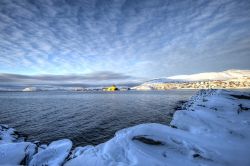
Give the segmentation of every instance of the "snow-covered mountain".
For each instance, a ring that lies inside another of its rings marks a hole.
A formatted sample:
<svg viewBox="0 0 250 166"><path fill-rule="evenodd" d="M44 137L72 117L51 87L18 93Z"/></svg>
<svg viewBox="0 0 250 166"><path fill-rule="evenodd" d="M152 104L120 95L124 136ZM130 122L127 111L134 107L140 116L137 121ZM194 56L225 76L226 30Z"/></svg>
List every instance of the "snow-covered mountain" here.
<svg viewBox="0 0 250 166"><path fill-rule="evenodd" d="M145 84L154 83L166 83L175 82L173 83L182 82L196 81L215 80L224 80L237 79L241 79L250 78L250 70L225 70L227 71L217 72L210 72L202 73L187 75L177 75L163 78L159 78L147 81Z"/></svg>
<svg viewBox="0 0 250 166"><path fill-rule="evenodd" d="M144 84L151 84L166 83L174 83L185 82L185 80L179 79L171 79L168 77L166 78L159 78L150 80L143 83Z"/></svg>
<svg viewBox="0 0 250 166"><path fill-rule="evenodd" d="M218 72L213 72L201 73L189 75L179 75L168 77L166 78L172 80L177 80L194 81L212 80L224 80L235 79L239 79L250 78L250 70L226 70L228 71Z"/></svg>
<svg viewBox="0 0 250 166"><path fill-rule="evenodd" d="M132 89L139 90L156 90L177 89L200 89L221 88L234 88L249 88L250 86L250 70L226 70L228 71L219 72L215 72L201 73L189 75L179 75L162 78L156 79L151 80L147 81L140 85L132 88Z"/></svg>

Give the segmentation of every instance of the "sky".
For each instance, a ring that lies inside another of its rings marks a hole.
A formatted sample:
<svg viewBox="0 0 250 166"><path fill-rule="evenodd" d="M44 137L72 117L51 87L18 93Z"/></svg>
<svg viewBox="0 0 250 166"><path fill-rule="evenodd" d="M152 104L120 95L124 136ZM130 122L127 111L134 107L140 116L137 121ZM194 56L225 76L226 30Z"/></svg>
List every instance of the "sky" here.
<svg viewBox="0 0 250 166"><path fill-rule="evenodd" d="M191 74L205 72L222 71L230 69L250 69L250 0L135 0L0 0L0 86L16 84L81 84L86 85L115 83L120 84L135 84L145 80L182 74Z"/></svg>

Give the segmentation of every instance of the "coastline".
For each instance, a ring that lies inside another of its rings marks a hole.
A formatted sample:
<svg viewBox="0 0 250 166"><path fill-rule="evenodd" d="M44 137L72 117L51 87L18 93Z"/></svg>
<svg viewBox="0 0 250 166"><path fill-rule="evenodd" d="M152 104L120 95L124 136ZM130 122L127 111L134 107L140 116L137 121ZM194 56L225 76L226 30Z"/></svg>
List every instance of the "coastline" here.
<svg viewBox="0 0 250 166"><path fill-rule="evenodd" d="M180 165L179 160L182 159L189 165L203 164L212 165L232 165L239 163L245 165L250 163L249 159L247 159L245 155L250 152L243 146L250 147L249 143L245 142L245 139L250 138L250 133L246 126L250 125L249 108L249 101L242 101L250 99L237 99L237 96L249 96L249 94L237 91L215 90L200 90L187 102L186 102L174 112L172 120L169 126L157 124L143 124L128 128L118 131L114 137L105 143L95 146L78 147L71 150L72 146L72 141L65 139L53 142L49 145L39 145L39 142L32 143L26 142L24 138L21 139L13 129L5 127L0 127L1 138L0 145L0 152L5 154L5 157L13 157L14 153L20 155L16 163L8 163L7 160L0 157L0 164L18 164L31 165L54 164L59 165L63 164L71 166L85 163L85 165L137 165L154 164L163 165L168 162L171 165ZM237 160L228 158L233 150L240 153ZM226 145L236 144L239 148L233 149ZM234 130L237 126L242 128L241 131ZM230 140L228 142L219 142L226 138ZM10 151L14 146L16 147L16 151ZM225 111L224 107L230 110L234 112ZM224 144L223 148L215 147ZM226 125L232 123L236 126ZM51 153L56 150L59 153ZM209 121L215 123L210 125ZM197 139L197 137L202 138L204 140ZM210 141L215 141L213 145ZM15 159L19 155L14 155ZM51 154L49 157L45 154ZM243 118L241 114L245 114ZM233 116L232 118L227 115ZM228 103L233 105L227 105Z"/></svg>
<svg viewBox="0 0 250 166"><path fill-rule="evenodd" d="M55 140L59 140L56 138L48 140L38 139L40 138L34 138L34 136L31 131L28 133L24 131L18 127L13 127L16 125L10 124L12 123L4 125L6 124L4 123L0 123L0 127L2 124L3 128L7 128L4 126L8 126L8 128L13 128L15 131L15 137L21 138L26 141L29 142L35 142L41 144L48 144ZM176 101L175 101L173 105L170 109L165 109L166 113L167 112L163 119L165 119L164 122L149 122L152 123L160 123L166 125L170 125L170 123L172 120L173 116L175 112L176 111L181 109L183 104L189 100L187 99L180 99ZM71 148L75 148L79 146L91 145L97 145L107 141L112 138L115 134L115 131L109 138L103 141L100 141L97 143L96 144L92 143L87 144L75 142L72 138L68 138L67 135L65 138L71 139L73 143L73 147ZM137 123L139 124L129 125L128 127L124 127L120 129L116 130L118 131L125 128L133 127L133 126L141 124L142 123ZM192 96L191 94L190 98ZM62 138L64 138L63 136Z"/></svg>

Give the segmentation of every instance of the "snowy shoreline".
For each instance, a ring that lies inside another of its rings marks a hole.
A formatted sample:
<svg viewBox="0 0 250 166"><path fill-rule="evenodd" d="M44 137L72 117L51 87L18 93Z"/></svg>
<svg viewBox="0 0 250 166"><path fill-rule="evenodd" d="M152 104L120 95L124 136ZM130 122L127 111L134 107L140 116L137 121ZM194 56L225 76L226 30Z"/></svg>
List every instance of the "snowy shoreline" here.
<svg viewBox="0 0 250 166"><path fill-rule="evenodd" d="M18 135L15 130L4 125L0 125L0 165L64 165L68 166L91 165L105 165L176 165L206 165L250 165L250 159L248 155L250 151L250 94L238 91L216 90L201 90L187 102L183 104L182 108L174 113L170 126L158 124L143 124L121 130L117 132L113 138L106 142L95 146L77 147L72 150L72 142L67 139L52 142L48 145L43 144L41 145L37 142L26 142L24 137Z"/></svg>

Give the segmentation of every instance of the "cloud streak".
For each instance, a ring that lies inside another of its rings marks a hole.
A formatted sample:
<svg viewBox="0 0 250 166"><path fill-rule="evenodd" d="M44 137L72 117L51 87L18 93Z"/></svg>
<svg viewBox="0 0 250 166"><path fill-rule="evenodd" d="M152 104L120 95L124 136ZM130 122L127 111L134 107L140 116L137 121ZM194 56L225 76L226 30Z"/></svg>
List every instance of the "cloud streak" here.
<svg viewBox="0 0 250 166"><path fill-rule="evenodd" d="M67 86L73 85L71 86L80 85L89 86L93 85L97 86L98 85L106 85L111 83L109 82L114 82L114 83L126 85L131 83L135 84L140 82L141 78L137 78L127 75L119 73L109 72L94 72L96 73L91 73L79 75L48 75L30 75L10 74L4 73L0 74L0 86L13 85L69 85Z"/></svg>
<svg viewBox="0 0 250 166"><path fill-rule="evenodd" d="M220 71L232 68L243 69L249 69L250 63L249 55L250 51L250 33L249 29L250 23L250 4L247 0L237 1L232 0L218 1L195 1L187 0L183 1L149 0L72 0L0 0L0 72L26 75L44 75L52 74L60 76L53 76L53 79L61 79L61 76L70 74L83 75L87 80L88 73L96 73L96 71L111 71L115 73L125 73L130 76L151 78L181 74L186 74L210 71ZM35 78L42 80L42 76ZM75 77L71 76L73 81Z"/></svg>

